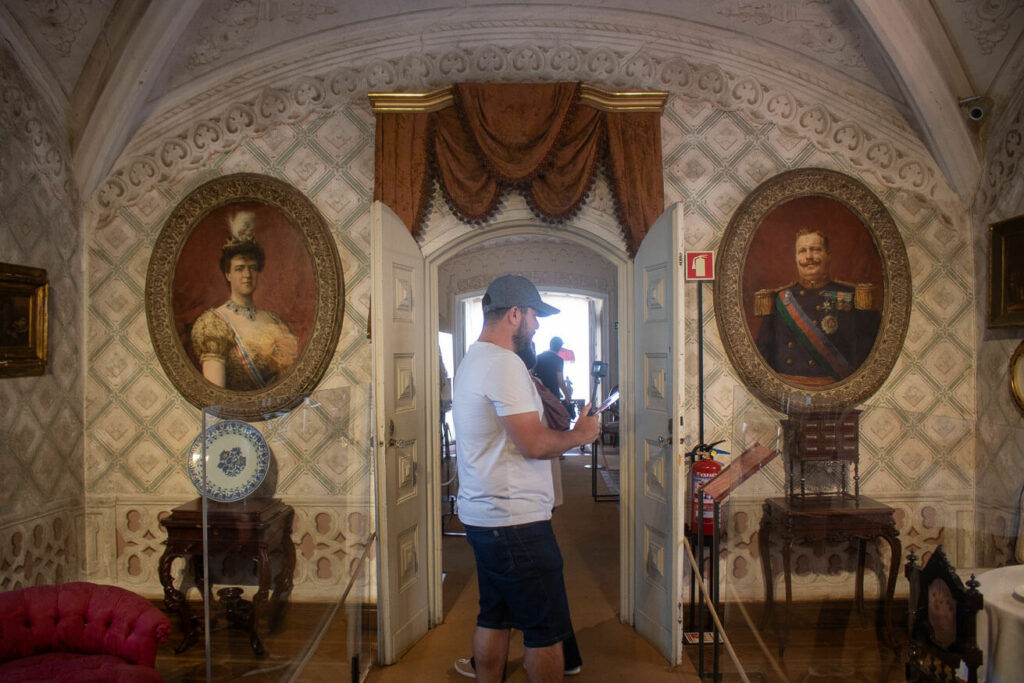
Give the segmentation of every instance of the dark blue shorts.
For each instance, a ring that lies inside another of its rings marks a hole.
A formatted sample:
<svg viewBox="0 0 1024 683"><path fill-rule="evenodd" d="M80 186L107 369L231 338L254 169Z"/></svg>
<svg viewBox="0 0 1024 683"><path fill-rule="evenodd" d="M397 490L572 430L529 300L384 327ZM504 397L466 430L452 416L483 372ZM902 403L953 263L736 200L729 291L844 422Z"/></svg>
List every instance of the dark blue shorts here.
<svg viewBox="0 0 1024 683"><path fill-rule="evenodd" d="M484 628L497 629L515 628L524 632L524 646L532 648L546 647L568 639L573 633L563 575L563 561L549 520L516 526L491 528L465 525L467 539L473 549L476 560L480 598L477 625Z"/></svg>

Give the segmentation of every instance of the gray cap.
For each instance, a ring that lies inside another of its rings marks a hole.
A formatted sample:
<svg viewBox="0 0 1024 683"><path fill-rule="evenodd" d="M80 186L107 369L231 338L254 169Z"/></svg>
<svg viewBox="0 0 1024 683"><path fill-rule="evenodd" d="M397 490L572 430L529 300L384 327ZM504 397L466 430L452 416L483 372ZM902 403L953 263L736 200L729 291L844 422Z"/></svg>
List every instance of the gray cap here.
<svg viewBox="0 0 1024 683"><path fill-rule="evenodd" d="M484 313L515 307L531 307L536 311L537 315L542 317L560 313L559 309L543 302L535 286L527 279L521 276L513 275L504 275L494 280L489 286L483 298L483 309Z"/></svg>

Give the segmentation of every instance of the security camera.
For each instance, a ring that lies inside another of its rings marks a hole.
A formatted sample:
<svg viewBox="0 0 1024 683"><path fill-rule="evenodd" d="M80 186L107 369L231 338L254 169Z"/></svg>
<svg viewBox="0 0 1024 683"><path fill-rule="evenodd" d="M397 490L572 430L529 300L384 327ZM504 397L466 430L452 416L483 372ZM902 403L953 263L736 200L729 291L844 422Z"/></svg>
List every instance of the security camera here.
<svg viewBox="0 0 1024 683"><path fill-rule="evenodd" d="M982 96L971 96L962 98L959 101L960 106L963 107L969 120L974 123L980 123L987 115L992 106L992 102L989 98Z"/></svg>

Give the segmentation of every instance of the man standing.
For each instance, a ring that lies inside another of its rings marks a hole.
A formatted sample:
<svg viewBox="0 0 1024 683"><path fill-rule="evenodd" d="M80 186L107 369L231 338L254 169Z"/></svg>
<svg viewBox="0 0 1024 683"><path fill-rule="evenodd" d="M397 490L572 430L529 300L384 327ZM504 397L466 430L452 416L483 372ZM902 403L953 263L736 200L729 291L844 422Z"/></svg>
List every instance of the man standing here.
<svg viewBox="0 0 1024 683"><path fill-rule="evenodd" d="M878 312L874 310L874 285L845 283L831 280L828 239L820 230L805 228L796 233L795 252L798 281L773 290L760 290L755 293L755 314L763 318L757 337L757 347L767 363L784 378L806 386L825 386L845 378L857 369L867 357L875 341L880 321Z"/></svg>
<svg viewBox="0 0 1024 683"><path fill-rule="evenodd" d="M505 275L491 283L483 299L484 327L478 340L467 351L455 375L452 412L458 447L458 511L476 560L480 598L480 609L473 638L473 662L457 660L456 670L484 681L500 682L508 655L511 627L523 631L525 650L524 663L530 682L561 681L565 667L562 643L573 635L562 569L562 558L550 523L553 495L550 460L575 447L595 441L600 431L597 416L586 416L589 405L571 431L555 431L542 425L543 405L525 365L516 352L528 347L538 326L537 318L558 313L557 309L543 302L533 284L523 276Z"/></svg>
<svg viewBox="0 0 1024 683"><path fill-rule="evenodd" d="M537 356L534 373L541 381L555 396L567 401L571 399L571 392L564 381L564 359L557 354L563 345L563 340L556 336L551 338L549 345L549 350L543 352Z"/></svg>

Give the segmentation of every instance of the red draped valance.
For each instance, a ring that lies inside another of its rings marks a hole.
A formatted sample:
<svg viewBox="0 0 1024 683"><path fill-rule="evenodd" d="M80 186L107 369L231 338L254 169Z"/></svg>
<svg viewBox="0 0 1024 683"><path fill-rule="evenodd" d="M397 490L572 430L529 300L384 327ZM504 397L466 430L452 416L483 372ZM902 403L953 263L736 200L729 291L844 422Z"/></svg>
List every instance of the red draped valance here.
<svg viewBox="0 0 1024 683"><path fill-rule="evenodd" d="M374 198L388 205L418 237L425 221L432 181L435 177L451 209L462 221L484 223L496 213L503 192L514 187L523 193L531 209L545 221L561 223L576 213L592 187L598 167L606 167L619 221L630 255L634 255L647 230L664 209L660 131L660 108L636 104L645 94L630 93L624 104L615 103L619 93L607 93L575 83L537 84L464 84L421 96L404 94L371 95L377 115L376 160ZM395 106L396 98L403 98L404 106Z"/></svg>

